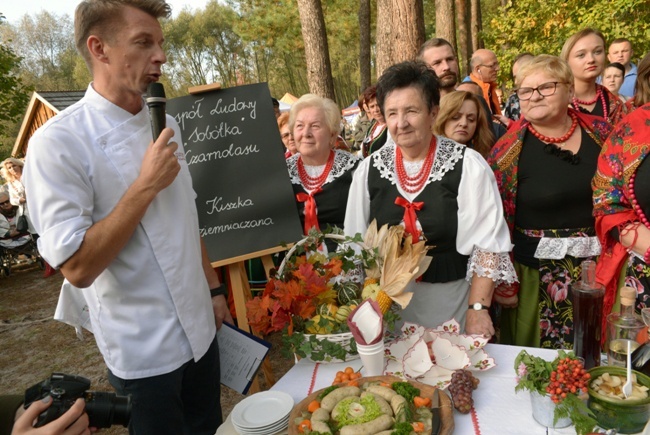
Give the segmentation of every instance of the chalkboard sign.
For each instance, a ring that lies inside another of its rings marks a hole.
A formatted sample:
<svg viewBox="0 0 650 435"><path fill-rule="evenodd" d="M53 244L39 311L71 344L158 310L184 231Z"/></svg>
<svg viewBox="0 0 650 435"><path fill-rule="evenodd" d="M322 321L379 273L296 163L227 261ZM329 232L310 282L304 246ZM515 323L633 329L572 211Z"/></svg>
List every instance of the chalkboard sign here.
<svg viewBox="0 0 650 435"><path fill-rule="evenodd" d="M186 157L196 193L200 232L208 250L209 258L214 262L273 248L283 243L295 242L303 237L296 204L288 174L282 145L267 84L263 83L213 91L174 99L167 102L167 113L174 117L181 128Z"/></svg>

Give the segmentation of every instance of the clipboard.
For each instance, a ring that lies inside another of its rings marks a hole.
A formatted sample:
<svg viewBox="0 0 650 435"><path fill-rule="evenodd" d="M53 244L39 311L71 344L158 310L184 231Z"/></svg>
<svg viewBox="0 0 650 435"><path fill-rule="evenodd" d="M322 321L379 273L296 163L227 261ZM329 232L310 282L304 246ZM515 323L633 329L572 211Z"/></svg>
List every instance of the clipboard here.
<svg viewBox="0 0 650 435"><path fill-rule="evenodd" d="M223 322L222 327L218 330L217 335L219 345L221 380L222 384L242 394L246 394L251 386L261 365L271 348L271 343L242 330L231 324Z"/></svg>

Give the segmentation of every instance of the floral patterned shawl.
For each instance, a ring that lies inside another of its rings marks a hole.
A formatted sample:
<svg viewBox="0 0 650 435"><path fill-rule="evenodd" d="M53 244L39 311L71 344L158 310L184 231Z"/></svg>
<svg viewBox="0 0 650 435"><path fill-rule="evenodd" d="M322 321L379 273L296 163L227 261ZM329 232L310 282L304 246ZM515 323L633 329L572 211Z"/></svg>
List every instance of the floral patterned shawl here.
<svg viewBox="0 0 650 435"><path fill-rule="evenodd" d="M624 262L628 255L627 250L616 240L609 235L610 230L621 225L639 220L631 204L629 183L632 175L636 173L637 168L650 151L650 102L635 110L621 121L603 146L599 158L597 170L592 185L594 192L594 215L596 219L596 232L602 247L602 253L597 265L597 281L606 286L604 314L608 314L612 308L616 295L619 274Z"/></svg>
<svg viewBox="0 0 650 435"><path fill-rule="evenodd" d="M629 109L621 99L616 96L603 86L599 84L595 86L600 86L605 93L605 97L607 98L608 115L610 124L613 126L617 125L620 120L629 112Z"/></svg>

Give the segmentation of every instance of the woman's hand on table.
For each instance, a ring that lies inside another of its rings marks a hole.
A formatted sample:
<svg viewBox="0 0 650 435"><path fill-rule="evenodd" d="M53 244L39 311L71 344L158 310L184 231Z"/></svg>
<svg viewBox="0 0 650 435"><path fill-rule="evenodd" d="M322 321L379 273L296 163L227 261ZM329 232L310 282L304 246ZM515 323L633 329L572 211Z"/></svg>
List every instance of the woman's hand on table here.
<svg viewBox="0 0 650 435"><path fill-rule="evenodd" d="M468 309L466 317L466 321L465 332L468 334L483 335L487 337L494 336L495 332L490 315L488 310L480 310Z"/></svg>

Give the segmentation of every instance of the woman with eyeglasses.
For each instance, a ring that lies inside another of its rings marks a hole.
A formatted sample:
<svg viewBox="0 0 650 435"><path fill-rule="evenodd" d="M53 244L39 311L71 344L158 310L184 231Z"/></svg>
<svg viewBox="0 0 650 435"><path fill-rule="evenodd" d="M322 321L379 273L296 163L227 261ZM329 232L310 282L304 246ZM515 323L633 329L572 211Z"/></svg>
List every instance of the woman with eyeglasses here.
<svg viewBox="0 0 650 435"><path fill-rule="evenodd" d="M561 50L560 57L568 63L573 73L575 91L570 103L575 110L601 117L614 126L627 112L623 102L606 88L596 82L604 70L606 57L606 45L604 36L601 32L590 28L586 28L576 33L567 39Z"/></svg>
<svg viewBox="0 0 650 435"><path fill-rule="evenodd" d="M512 236L515 265L519 278L520 286L500 287L495 290L495 300L502 305L501 328L501 343L525 346L556 348L571 348L573 341L573 309L568 293L569 286L581 276L581 261L595 258L600 252L600 246L595 236L591 184L601 146L611 129L610 125L601 118L584 114L568 106L574 94L574 78L568 63L554 56L540 55L521 67L516 79L516 92L520 100L521 118L495 146L488 159L495 173L504 205L504 211Z"/></svg>

